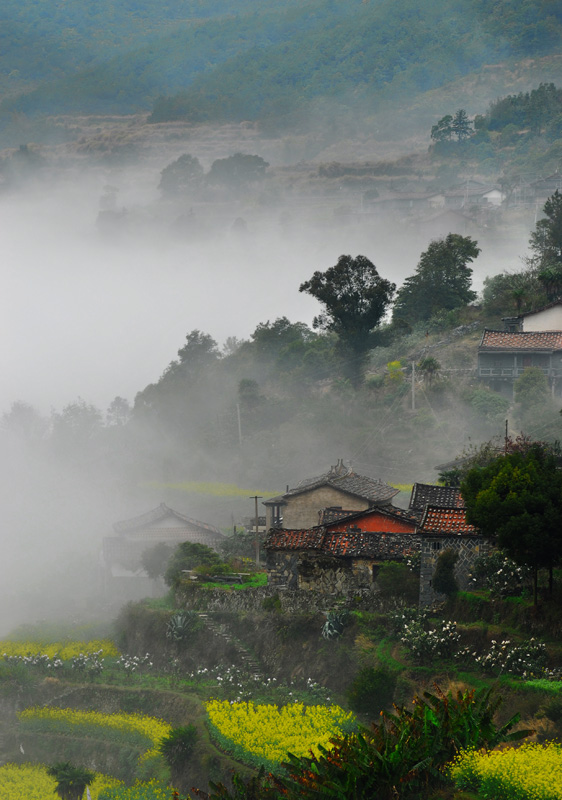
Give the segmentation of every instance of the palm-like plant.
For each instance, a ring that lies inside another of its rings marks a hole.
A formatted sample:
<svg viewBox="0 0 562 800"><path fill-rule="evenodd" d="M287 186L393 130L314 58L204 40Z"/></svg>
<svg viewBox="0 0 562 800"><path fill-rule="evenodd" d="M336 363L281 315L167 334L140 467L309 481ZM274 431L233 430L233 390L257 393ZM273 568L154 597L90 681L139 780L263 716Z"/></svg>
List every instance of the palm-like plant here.
<svg viewBox="0 0 562 800"><path fill-rule="evenodd" d="M68 762L59 762L47 768L47 773L57 781L57 785L55 791L62 800L81 800L84 794L86 787L90 785L95 778L95 774L87 769L75 766Z"/></svg>
<svg viewBox="0 0 562 800"><path fill-rule="evenodd" d="M161 741L159 749L171 771L172 781L177 784L182 782L183 773L188 765L198 739L198 733L196 727L192 724L180 727L174 729Z"/></svg>

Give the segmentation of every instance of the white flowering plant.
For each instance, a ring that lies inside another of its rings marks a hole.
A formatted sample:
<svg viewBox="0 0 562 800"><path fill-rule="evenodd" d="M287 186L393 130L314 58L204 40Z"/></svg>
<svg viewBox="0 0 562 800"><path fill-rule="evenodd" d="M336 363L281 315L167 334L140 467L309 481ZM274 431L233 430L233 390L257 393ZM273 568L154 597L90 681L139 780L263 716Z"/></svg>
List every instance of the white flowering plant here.
<svg viewBox="0 0 562 800"><path fill-rule="evenodd" d="M519 566L500 551L496 551L489 555L480 557L476 560L472 572L472 582L475 588L480 587L489 589L492 597L499 598L530 594L532 583L532 572L529 567Z"/></svg>
<svg viewBox="0 0 562 800"><path fill-rule="evenodd" d="M507 674L529 679L544 677L550 673L547 667L547 652L546 645L535 638L532 638L524 642L514 645L508 638L501 641L492 640L489 650L484 653L479 653L470 648L464 648L456 654L457 660L471 665L475 664L485 672L496 675Z"/></svg>
<svg viewBox="0 0 562 800"><path fill-rule="evenodd" d="M460 638L456 622L452 621L441 620L433 624L429 621L429 616L427 610L407 609L397 612L393 618L395 632L400 641L408 648L413 659L418 663L423 664L441 658L450 658L457 650Z"/></svg>

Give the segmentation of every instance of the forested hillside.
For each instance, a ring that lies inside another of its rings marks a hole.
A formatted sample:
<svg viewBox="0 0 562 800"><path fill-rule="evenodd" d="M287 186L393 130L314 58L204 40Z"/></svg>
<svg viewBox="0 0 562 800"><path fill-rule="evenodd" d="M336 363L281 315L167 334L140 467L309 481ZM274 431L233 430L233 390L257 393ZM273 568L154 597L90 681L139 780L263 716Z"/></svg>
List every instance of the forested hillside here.
<svg viewBox="0 0 562 800"><path fill-rule="evenodd" d="M295 116L312 101L332 97L365 111L375 111L380 102L410 97L496 62L546 55L557 51L562 33L562 10L553 0L529 0L515 5L504 0L491 5L480 0L439 0L428 5L412 0L399 0L364 3L354 0L310 0L306 3L202 2L152 4L126 3L116 7L103 0L98 4L75 3L69 11L64 4L50 2L48 15L39 4L4 4L6 22L0 66L6 88L41 84L23 96L16 94L2 103L3 110L34 111L127 112L153 109L152 120L183 118L194 121ZM46 60L42 49L46 39L51 42Z"/></svg>

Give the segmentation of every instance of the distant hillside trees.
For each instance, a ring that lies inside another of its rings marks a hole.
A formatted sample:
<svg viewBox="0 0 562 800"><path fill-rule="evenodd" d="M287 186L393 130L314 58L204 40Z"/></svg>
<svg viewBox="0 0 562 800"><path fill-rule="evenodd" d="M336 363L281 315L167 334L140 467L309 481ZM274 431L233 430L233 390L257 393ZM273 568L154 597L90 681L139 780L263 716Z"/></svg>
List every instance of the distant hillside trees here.
<svg viewBox="0 0 562 800"><path fill-rule="evenodd" d="M557 88L553 83L541 83L536 89L515 95L509 95L493 102L485 116L476 118L476 126L480 129L484 128L491 131L501 130L510 125L514 125L520 130L529 129L534 133L539 133L543 130L562 114L562 89Z"/></svg>
<svg viewBox="0 0 562 800"><path fill-rule="evenodd" d="M194 189L199 185L204 174L203 167L197 158L189 154L184 154L164 168L161 173L161 179L158 187L164 196L177 196Z"/></svg>
<svg viewBox="0 0 562 800"><path fill-rule="evenodd" d="M354 258L349 255L341 255L336 265L323 272L316 271L310 279L301 284L299 291L307 293L316 298L324 307L322 313L313 319L313 327L332 332L338 336L341 350L348 357L349 375L356 386L361 382L365 357L368 351L374 346L375 332L392 300L396 286L380 276L374 264L362 254Z"/></svg>
<svg viewBox="0 0 562 800"><path fill-rule="evenodd" d="M261 180L264 176L269 164L261 157L257 155L249 155L241 153L237 153L232 156L214 161L207 176L207 182L211 184L221 184L231 186L239 186L251 182Z"/></svg>
<svg viewBox="0 0 562 800"><path fill-rule="evenodd" d="M429 319L436 311L451 310L466 305L476 299L477 295L471 288L472 268L468 265L481 253L476 241L469 237L451 233L445 238L432 241L427 249L421 256L416 272L406 280L398 291L393 313L394 320L402 319L410 324Z"/></svg>
<svg viewBox="0 0 562 800"><path fill-rule="evenodd" d="M215 160L207 174L197 158L189 154L183 154L164 168L161 173L161 179L158 187L164 197L172 198L191 193L202 186L213 187L220 187L232 190L242 189L253 183L257 183L263 179L269 164L261 156L253 154L246 154L238 152L231 156Z"/></svg>
<svg viewBox="0 0 562 800"><path fill-rule="evenodd" d="M433 141L438 142L451 140L454 136L459 143L469 138L473 133L473 125L464 109L459 109L454 116L448 114L437 122L431 129L431 137Z"/></svg>
<svg viewBox="0 0 562 800"><path fill-rule="evenodd" d="M549 301L554 300L562 294L562 194L557 190L546 202L543 209L544 217L537 222L534 231L531 235L530 245L536 259L539 270L538 279L543 284Z"/></svg>

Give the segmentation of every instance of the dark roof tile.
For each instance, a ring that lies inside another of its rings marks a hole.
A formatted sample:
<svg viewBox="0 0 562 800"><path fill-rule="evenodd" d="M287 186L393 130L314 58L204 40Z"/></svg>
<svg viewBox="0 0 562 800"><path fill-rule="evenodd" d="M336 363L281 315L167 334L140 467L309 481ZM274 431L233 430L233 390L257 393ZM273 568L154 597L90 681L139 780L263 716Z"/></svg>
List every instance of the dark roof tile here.
<svg viewBox="0 0 562 800"><path fill-rule="evenodd" d="M419 513L424 510L427 505L446 507L463 507L464 503L461 496L459 488L415 483L413 487L409 505L410 509Z"/></svg>

